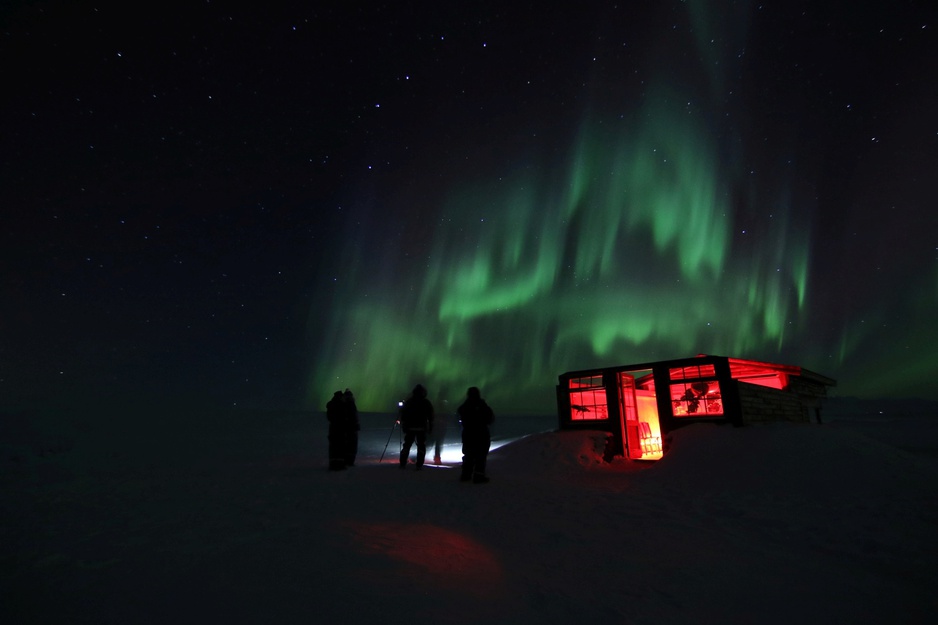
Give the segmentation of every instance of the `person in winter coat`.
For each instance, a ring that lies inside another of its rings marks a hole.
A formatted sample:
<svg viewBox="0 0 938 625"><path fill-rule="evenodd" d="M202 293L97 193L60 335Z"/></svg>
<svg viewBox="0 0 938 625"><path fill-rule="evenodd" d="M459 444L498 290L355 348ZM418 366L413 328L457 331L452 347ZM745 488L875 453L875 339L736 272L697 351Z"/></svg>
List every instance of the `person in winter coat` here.
<svg viewBox="0 0 938 625"><path fill-rule="evenodd" d="M345 427L344 458L346 466L354 466L358 449L358 433L360 430L360 423L357 408L353 394L350 389L346 388L343 397L343 406L344 414L343 422Z"/></svg>
<svg viewBox="0 0 938 625"><path fill-rule="evenodd" d="M433 406L427 398L427 390L419 383L413 390L412 394L404 403L401 409L400 418L401 428L404 434L404 440L400 458L400 469L406 468L412 445L416 442L417 447L416 462L416 469L420 470L424 463L426 452L426 443L427 435L432 432L434 415Z"/></svg>
<svg viewBox="0 0 938 625"><path fill-rule="evenodd" d="M326 416L329 423L328 433L329 449L329 470L341 470L346 468L346 462L347 436L345 399L342 391L335 391L333 397L326 405Z"/></svg>
<svg viewBox="0 0 938 625"><path fill-rule="evenodd" d="M485 475L487 458L491 442L491 436L489 426L494 422L494 414L492 410L481 396L480 390L476 387L470 387L467 392L467 397L465 401L458 409L458 413L462 427L463 462L460 480L478 483L487 483L490 479Z"/></svg>

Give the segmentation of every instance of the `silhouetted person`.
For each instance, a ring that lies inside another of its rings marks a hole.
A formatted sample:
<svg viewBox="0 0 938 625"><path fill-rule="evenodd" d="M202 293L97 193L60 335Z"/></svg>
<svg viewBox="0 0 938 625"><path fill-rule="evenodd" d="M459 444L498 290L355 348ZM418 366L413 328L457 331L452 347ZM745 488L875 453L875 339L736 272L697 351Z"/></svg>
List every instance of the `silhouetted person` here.
<svg viewBox="0 0 938 625"><path fill-rule="evenodd" d="M341 391L336 391L326 406L326 416L329 423L328 435L329 447L329 470L335 470L346 469L346 442L347 438L346 415L344 395Z"/></svg>
<svg viewBox="0 0 938 625"><path fill-rule="evenodd" d="M487 483L489 480L485 473L487 457L491 442L491 436L489 426L494 422L494 414L492 410L481 396L480 391L477 387L470 387L467 392L467 397L464 403L458 408L458 412L462 426L463 463L460 481L467 481L471 480L475 483Z"/></svg>
<svg viewBox="0 0 938 625"><path fill-rule="evenodd" d="M343 399L344 423L346 430L345 434L344 453L345 464L348 466L354 466L358 449L358 433L360 430L360 423L356 403L352 392L347 388L344 393Z"/></svg>
<svg viewBox="0 0 938 625"><path fill-rule="evenodd" d="M432 432L434 415L432 404L427 398L427 391L423 386L418 384L414 389L410 397L405 400L400 412L401 420L401 428L404 434L404 441L400 457L400 468L405 469L412 445L415 441L417 446L416 469L420 470L424 463L426 452L426 440L428 433Z"/></svg>

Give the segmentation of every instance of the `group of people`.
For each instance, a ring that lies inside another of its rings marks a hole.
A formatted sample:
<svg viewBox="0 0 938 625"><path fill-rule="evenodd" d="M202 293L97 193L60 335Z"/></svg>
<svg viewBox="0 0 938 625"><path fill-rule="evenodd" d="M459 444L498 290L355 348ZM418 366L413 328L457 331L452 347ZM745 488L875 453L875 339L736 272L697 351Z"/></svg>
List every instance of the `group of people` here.
<svg viewBox="0 0 938 625"><path fill-rule="evenodd" d="M469 387L465 400L456 410L462 430L462 446L463 458L460 481L487 484L486 463L491 443L490 427L494 420L494 413L483 398L478 387ZM428 397L427 389L419 383L400 407L399 421L403 437L399 465L402 470L407 467L412 447L416 444L415 468L420 471L425 463L428 437L434 434L434 408ZM329 421L329 447L330 469L341 469L354 464L357 447L359 424L357 411L351 391L347 389L344 394L338 391L327 405L327 417ZM435 462L440 463L440 451L442 443L441 429L446 424L438 424L436 428L436 443Z"/></svg>
<svg viewBox="0 0 938 625"><path fill-rule="evenodd" d="M462 442L463 460L460 480L486 484L489 480L486 474L486 462L491 443L490 425L494 422L494 413L482 397L478 387L470 387L467 392L466 400L459 406L457 412L462 429ZM404 437L399 462L400 469L406 469L412 446L416 443L415 469L420 470L424 463L426 455L427 437L434 432L434 409L427 396L427 390L419 383L401 407L400 414L400 423ZM437 447L435 462L439 462L439 446L442 438L436 437Z"/></svg>
<svg viewBox="0 0 938 625"><path fill-rule="evenodd" d="M357 409L353 393L347 387L344 392L336 390L333 397L326 405L326 414L329 425L328 437L329 445L329 470L342 470L354 465L358 449L358 433L360 429L360 423Z"/></svg>

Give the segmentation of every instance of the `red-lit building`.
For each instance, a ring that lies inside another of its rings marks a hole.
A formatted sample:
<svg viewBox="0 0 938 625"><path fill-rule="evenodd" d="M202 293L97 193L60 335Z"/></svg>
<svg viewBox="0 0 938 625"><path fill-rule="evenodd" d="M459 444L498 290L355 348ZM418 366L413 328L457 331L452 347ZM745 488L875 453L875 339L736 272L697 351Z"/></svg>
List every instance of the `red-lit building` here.
<svg viewBox="0 0 938 625"><path fill-rule="evenodd" d="M689 358L568 372L560 375L557 390L560 430L587 429L610 431L611 435L606 452L607 460L619 454L631 459L656 460L664 455L664 434L681 426L697 422L724 422L740 425L775 421L820 422L820 408L828 387L837 385L835 380L799 367L710 355L700 355Z"/></svg>

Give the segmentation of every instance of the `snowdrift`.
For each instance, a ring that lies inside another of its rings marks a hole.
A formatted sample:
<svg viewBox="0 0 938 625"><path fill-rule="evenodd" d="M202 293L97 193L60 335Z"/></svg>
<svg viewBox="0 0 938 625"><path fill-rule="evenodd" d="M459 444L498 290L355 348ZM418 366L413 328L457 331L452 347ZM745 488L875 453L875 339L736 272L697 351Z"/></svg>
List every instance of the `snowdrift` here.
<svg viewBox="0 0 938 625"><path fill-rule="evenodd" d="M671 433L669 453L658 463L602 462L605 432L552 432L552 417L498 423L487 485L458 483L458 432L450 429L443 466L401 471L394 460L398 443L391 415L365 415L357 467L341 472L327 472L324 418L309 413L265 413L204 416L197 413L136 420L135 427L105 427L108 420L56 419L9 421L0 431L2 506L0 581L7 595L0 609L2 622L242 623L395 622L429 620L442 623L566 623L600 619L617 623L931 623L938 556L938 471L935 421L926 419L838 421L824 426L780 425L743 428L698 424Z"/></svg>

